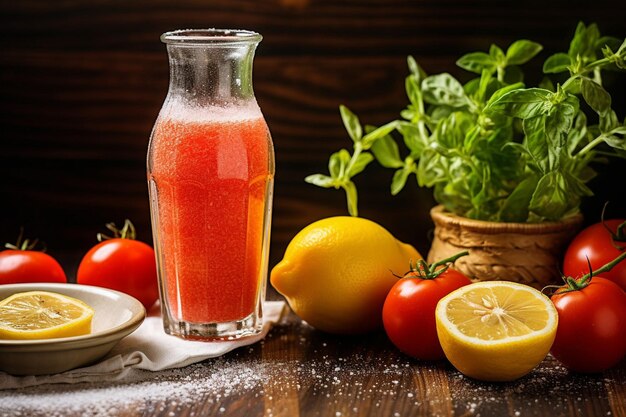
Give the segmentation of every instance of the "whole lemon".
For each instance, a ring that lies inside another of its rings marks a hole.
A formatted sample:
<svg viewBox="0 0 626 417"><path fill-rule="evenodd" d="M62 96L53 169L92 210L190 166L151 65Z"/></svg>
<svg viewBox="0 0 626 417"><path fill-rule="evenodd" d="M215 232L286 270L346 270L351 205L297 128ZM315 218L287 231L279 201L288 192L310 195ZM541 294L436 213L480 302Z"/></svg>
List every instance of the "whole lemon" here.
<svg viewBox="0 0 626 417"><path fill-rule="evenodd" d="M301 318L317 329L332 333L347 334L361 333L373 330L382 324L382 308L388 292L397 280L394 274L401 275L407 270L409 262L423 258L411 245L400 242L383 227L372 221L363 218L342 216L323 219L307 226L296 235L287 247L283 260L276 265L271 272L270 280L275 289L285 296L293 311Z"/></svg>

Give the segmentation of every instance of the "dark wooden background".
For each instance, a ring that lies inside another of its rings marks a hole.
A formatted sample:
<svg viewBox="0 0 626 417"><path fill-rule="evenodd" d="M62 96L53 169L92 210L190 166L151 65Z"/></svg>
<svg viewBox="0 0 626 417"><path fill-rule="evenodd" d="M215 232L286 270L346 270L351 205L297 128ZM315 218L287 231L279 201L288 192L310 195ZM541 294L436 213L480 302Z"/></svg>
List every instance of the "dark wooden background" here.
<svg viewBox="0 0 626 417"><path fill-rule="evenodd" d="M454 60L467 51L488 49L492 41L505 47L518 38L530 38L546 46L542 58L553 52L566 50L577 21L598 22L603 33L624 37L626 14L624 2L603 0L585 1L347 0L187 0L183 1L113 0L1 0L0 11L0 241L14 241L22 224L28 236L37 236L47 243L49 253L59 258L72 278L81 256L91 246L105 222L133 219L142 240L151 241L145 169L145 158L150 130L167 91L168 71L165 49L158 39L162 32L179 28L223 27L252 29L265 35L255 62L255 91L273 135L277 162L271 265L279 260L289 239L303 226L322 217L347 214L343 192L322 189L303 183L305 175L325 171L329 153L350 145L339 118L338 104L346 104L366 122L374 124L392 120L405 105L404 82L407 55L412 54L429 73L448 71L466 81L470 75L455 67ZM388 195L391 172L375 169L358 177L361 215L381 223L401 239L410 242L424 252L428 249L429 209L433 204L431 192L411 185L395 199ZM582 206L588 221L596 219L606 198L615 201L611 213L625 215L624 165L614 162L591 184L597 195ZM623 80L611 91L621 119L624 115L625 88Z"/></svg>

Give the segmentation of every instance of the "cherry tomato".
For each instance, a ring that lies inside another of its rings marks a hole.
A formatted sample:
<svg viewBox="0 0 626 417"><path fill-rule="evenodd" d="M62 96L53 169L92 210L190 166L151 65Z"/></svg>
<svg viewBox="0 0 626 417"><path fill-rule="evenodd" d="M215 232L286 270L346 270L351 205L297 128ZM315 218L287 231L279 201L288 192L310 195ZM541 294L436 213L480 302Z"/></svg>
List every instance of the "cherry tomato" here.
<svg viewBox="0 0 626 417"><path fill-rule="evenodd" d="M158 283L157 279L155 255L152 247L134 239L135 232L131 222L127 221L122 231L118 231L112 223L106 226L115 231L117 237L107 239L96 245L87 252L80 263L77 273L77 282L81 284L98 286L120 291L135 297L148 309L154 304L158 297Z"/></svg>
<svg viewBox="0 0 626 417"><path fill-rule="evenodd" d="M445 263L454 262L458 257L468 254L464 252L456 256L439 262L429 266L422 260L418 269L412 267L410 271L392 287L386 298L383 308L383 322L386 333L393 344L404 353L415 358L425 360L443 359L445 356L439 342L436 330L435 311L438 301L447 294L471 282L465 275L447 266L441 268Z"/></svg>
<svg viewBox="0 0 626 417"><path fill-rule="evenodd" d="M559 320L556 338L551 350L553 356L571 370L589 373L604 371L620 362L626 353L626 293L614 282L598 276L593 276L587 285L579 289L572 289L567 285L558 290L551 298L558 312Z"/></svg>
<svg viewBox="0 0 626 417"><path fill-rule="evenodd" d="M16 244L5 244L6 250L0 252L0 284L26 283L37 282L47 282L62 283L67 282L66 274L58 262L51 256L41 251L34 250L38 243L37 239L31 241L28 239L23 239L23 231L21 231Z"/></svg>
<svg viewBox="0 0 626 417"><path fill-rule="evenodd" d="M604 265L626 251L626 238L624 235L625 229L618 233L618 226L624 222L623 218L604 221L604 226L601 222L588 227L579 233L571 243L566 252L564 260L563 271L566 276L577 277L589 272L588 258L592 268L594 270ZM626 290L626 262L622 262L614 267L611 271L603 273L601 277L614 281L624 290ZM607 229L611 230L612 234Z"/></svg>

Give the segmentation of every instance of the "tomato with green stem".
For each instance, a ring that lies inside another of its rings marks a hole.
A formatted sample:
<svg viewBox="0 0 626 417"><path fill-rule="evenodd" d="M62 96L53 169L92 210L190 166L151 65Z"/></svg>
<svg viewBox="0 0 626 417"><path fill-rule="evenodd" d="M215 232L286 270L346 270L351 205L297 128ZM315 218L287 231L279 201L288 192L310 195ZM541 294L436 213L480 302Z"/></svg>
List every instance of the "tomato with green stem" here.
<svg viewBox="0 0 626 417"><path fill-rule="evenodd" d="M564 258L563 271L566 276L578 277L588 272L587 266L589 261L592 268L597 269L611 261L621 254L626 252L626 219L618 219L604 220L606 205L602 212L601 222L592 225L581 231L569 245ZM610 270L603 273L603 277L613 281L626 291L626 262L622 262Z"/></svg>
<svg viewBox="0 0 626 417"><path fill-rule="evenodd" d="M613 281L603 278L604 274L626 259L626 251L612 261L594 271L589 264L589 273L579 278L564 277L565 284L557 289L551 298L558 312L559 320L556 337L551 350L552 355L566 367L574 371L588 373L601 372L619 363L626 355L626 293Z"/></svg>
<svg viewBox="0 0 626 417"><path fill-rule="evenodd" d="M28 283L37 282L45 282L62 283L67 282L66 274L60 264L51 256L45 253L45 249L41 251L35 249L39 241L36 239L32 241L28 239L23 239L23 231L21 231L16 244L5 244L6 250L0 252L0 284Z"/></svg>
<svg viewBox="0 0 626 417"><path fill-rule="evenodd" d="M135 297L148 309L154 304L158 297L158 286L155 255L153 248L145 243L136 240L136 230L130 221L126 220L121 231L112 223L107 224L107 228L114 233L112 237L101 234L97 235L100 242L88 251L80 262L77 273L77 282L81 284L98 286L120 291Z"/></svg>
<svg viewBox="0 0 626 417"><path fill-rule="evenodd" d="M436 329L435 312L438 301L446 295L463 286L471 283L470 279L450 266L457 259L469 253L463 252L430 265L421 259L416 266L410 265L410 269L391 289L386 298L383 308L383 322L386 333L393 344L404 353L415 358L423 360L432 360L443 359L445 356L439 342Z"/></svg>

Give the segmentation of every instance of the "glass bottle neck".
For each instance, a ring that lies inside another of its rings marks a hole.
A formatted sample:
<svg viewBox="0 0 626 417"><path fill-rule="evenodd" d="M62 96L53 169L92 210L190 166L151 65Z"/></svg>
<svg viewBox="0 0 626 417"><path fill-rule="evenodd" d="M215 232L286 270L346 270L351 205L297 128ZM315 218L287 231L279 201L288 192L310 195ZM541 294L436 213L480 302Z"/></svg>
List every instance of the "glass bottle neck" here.
<svg viewBox="0 0 626 417"><path fill-rule="evenodd" d="M209 45L171 44L167 45L170 69L170 80L168 98L181 100L190 105L199 106L215 105L219 106L255 100L252 84L252 69L255 50L258 42L252 41L226 45L207 44Z"/></svg>

